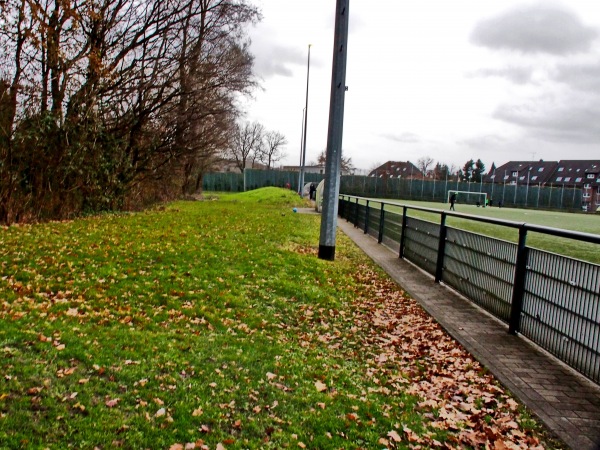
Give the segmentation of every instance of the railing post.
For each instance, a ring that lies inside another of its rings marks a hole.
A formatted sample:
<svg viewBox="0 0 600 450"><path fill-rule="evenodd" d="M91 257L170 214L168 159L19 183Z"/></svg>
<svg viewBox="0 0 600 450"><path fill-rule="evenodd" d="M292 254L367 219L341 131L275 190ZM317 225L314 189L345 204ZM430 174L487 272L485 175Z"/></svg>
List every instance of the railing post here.
<svg viewBox="0 0 600 450"><path fill-rule="evenodd" d="M401 237L399 253L399 257L401 258L405 257L404 256L405 238L407 222L407 208L405 205L403 208L402 226L401 233Z"/></svg>
<svg viewBox="0 0 600 450"><path fill-rule="evenodd" d="M385 205L382 201L381 205L380 214L379 230L378 239L378 243L381 244L383 239L384 231L384 224L385 214L384 207Z"/></svg>
<svg viewBox="0 0 600 450"><path fill-rule="evenodd" d="M353 223L355 227L358 227L359 209L359 199L357 196L355 206L355 214L354 221Z"/></svg>
<svg viewBox="0 0 600 450"><path fill-rule="evenodd" d="M525 284L528 254L528 248L526 247L527 229L525 225L522 225L519 229L519 240L518 245L513 289L509 325L509 334L517 334L520 329L520 323Z"/></svg>
<svg viewBox="0 0 600 450"><path fill-rule="evenodd" d="M369 220L369 200L367 200L366 203L365 219L364 228L364 234L367 234L368 232Z"/></svg>
<svg viewBox="0 0 600 450"><path fill-rule="evenodd" d="M338 200L338 214L340 218L344 218L345 217L344 212L345 200L345 196L343 195L342 194Z"/></svg>
<svg viewBox="0 0 600 450"><path fill-rule="evenodd" d="M443 265L445 253L446 239L447 234L446 219L446 213L442 212L441 216L440 229L437 258L435 278L435 282L439 284L442 280L443 274Z"/></svg>

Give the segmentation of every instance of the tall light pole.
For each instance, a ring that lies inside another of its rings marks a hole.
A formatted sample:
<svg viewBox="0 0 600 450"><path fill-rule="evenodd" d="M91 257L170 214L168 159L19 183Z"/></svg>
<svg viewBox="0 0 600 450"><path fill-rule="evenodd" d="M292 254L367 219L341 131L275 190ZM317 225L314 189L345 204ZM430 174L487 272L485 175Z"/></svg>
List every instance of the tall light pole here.
<svg viewBox="0 0 600 450"><path fill-rule="evenodd" d="M299 171L298 185L298 189L297 191L300 196L302 196L302 187L301 189L303 179L302 164L304 152L304 131L305 133L304 127L305 113L306 110L304 108L302 114L301 131L300 155L299 166L300 170Z"/></svg>
<svg viewBox="0 0 600 450"><path fill-rule="evenodd" d="M349 0L337 0L333 52L333 58L328 131L323 199L323 208L321 222L318 258L333 261L335 257L336 230L337 224L338 201L340 186L340 173L343 131L344 105L346 86L346 71L349 13Z"/></svg>
<svg viewBox="0 0 600 450"><path fill-rule="evenodd" d="M304 124L303 143L302 160L300 169L299 194L302 198L303 193L306 153L307 131L308 105L309 88L310 68L310 54L311 44L309 44L308 47L307 73L306 96L304 114Z"/></svg>

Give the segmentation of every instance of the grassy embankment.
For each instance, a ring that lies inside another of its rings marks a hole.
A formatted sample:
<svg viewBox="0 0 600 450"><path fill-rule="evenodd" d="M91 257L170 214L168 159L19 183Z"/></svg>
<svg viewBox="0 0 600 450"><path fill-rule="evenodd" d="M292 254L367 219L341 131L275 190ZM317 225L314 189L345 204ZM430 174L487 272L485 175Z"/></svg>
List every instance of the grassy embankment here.
<svg viewBox="0 0 600 450"><path fill-rule="evenodd" d="M537 425L488 374L340 233L335 264L317 259L318 217L291 213L298 196L286 190L266 189L204 202L183 202L143 213L98 216L75 221L0 228L0 448L102 448L156 449L207 448L408 448L409 444L468 446L489 442L492 446L509 441L533 447L540 440Z"/></svg>

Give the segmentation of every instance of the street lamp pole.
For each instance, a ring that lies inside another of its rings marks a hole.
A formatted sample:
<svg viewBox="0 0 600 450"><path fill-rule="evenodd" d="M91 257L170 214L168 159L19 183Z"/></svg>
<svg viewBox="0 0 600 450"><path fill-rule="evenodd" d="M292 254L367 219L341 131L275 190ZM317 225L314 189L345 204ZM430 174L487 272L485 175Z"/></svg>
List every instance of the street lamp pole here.
<svg viewBox="0 0 600 450"><path fill-rule="evenodd" d="M299 168L301 169L302 168L302 164L304 151L304 147L303 143L304 139L304 130L305 110L304 108L302 113L301 130L301 134L300 153ZM299 169L298 185L298 189L297 191L299 195L302 195L302 188L301 190L303 174L302 170L300 170Z"/></svg>
<svg viewBox="0 0 600 450"><path fill-rule="evenodd" d="M304 118L303 148L302 155L302 160L300 170L299 194L302 198L303 193L304 179L305 166L306 154L307 130L308 106L309 87L310 69L310 57L311 43L308 46L307 74L306 94Z"/></svg>

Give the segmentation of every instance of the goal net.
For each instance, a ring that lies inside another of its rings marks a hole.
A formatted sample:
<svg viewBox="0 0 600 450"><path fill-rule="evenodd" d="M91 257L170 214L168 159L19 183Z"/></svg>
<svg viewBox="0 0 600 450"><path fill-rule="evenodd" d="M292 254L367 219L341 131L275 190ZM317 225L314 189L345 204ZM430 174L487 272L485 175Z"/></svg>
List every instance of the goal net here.
<svg viewBox="0 0 600 450"><path fill-rule="evenodd" d="M459 204L465 204L476 205L484 207L487 205L487 193L483 192L462 191L454 190L449 190L447 194L447 202L450 203L450 199L453 194L455 194L456 198L455 202Z"/></svg>

